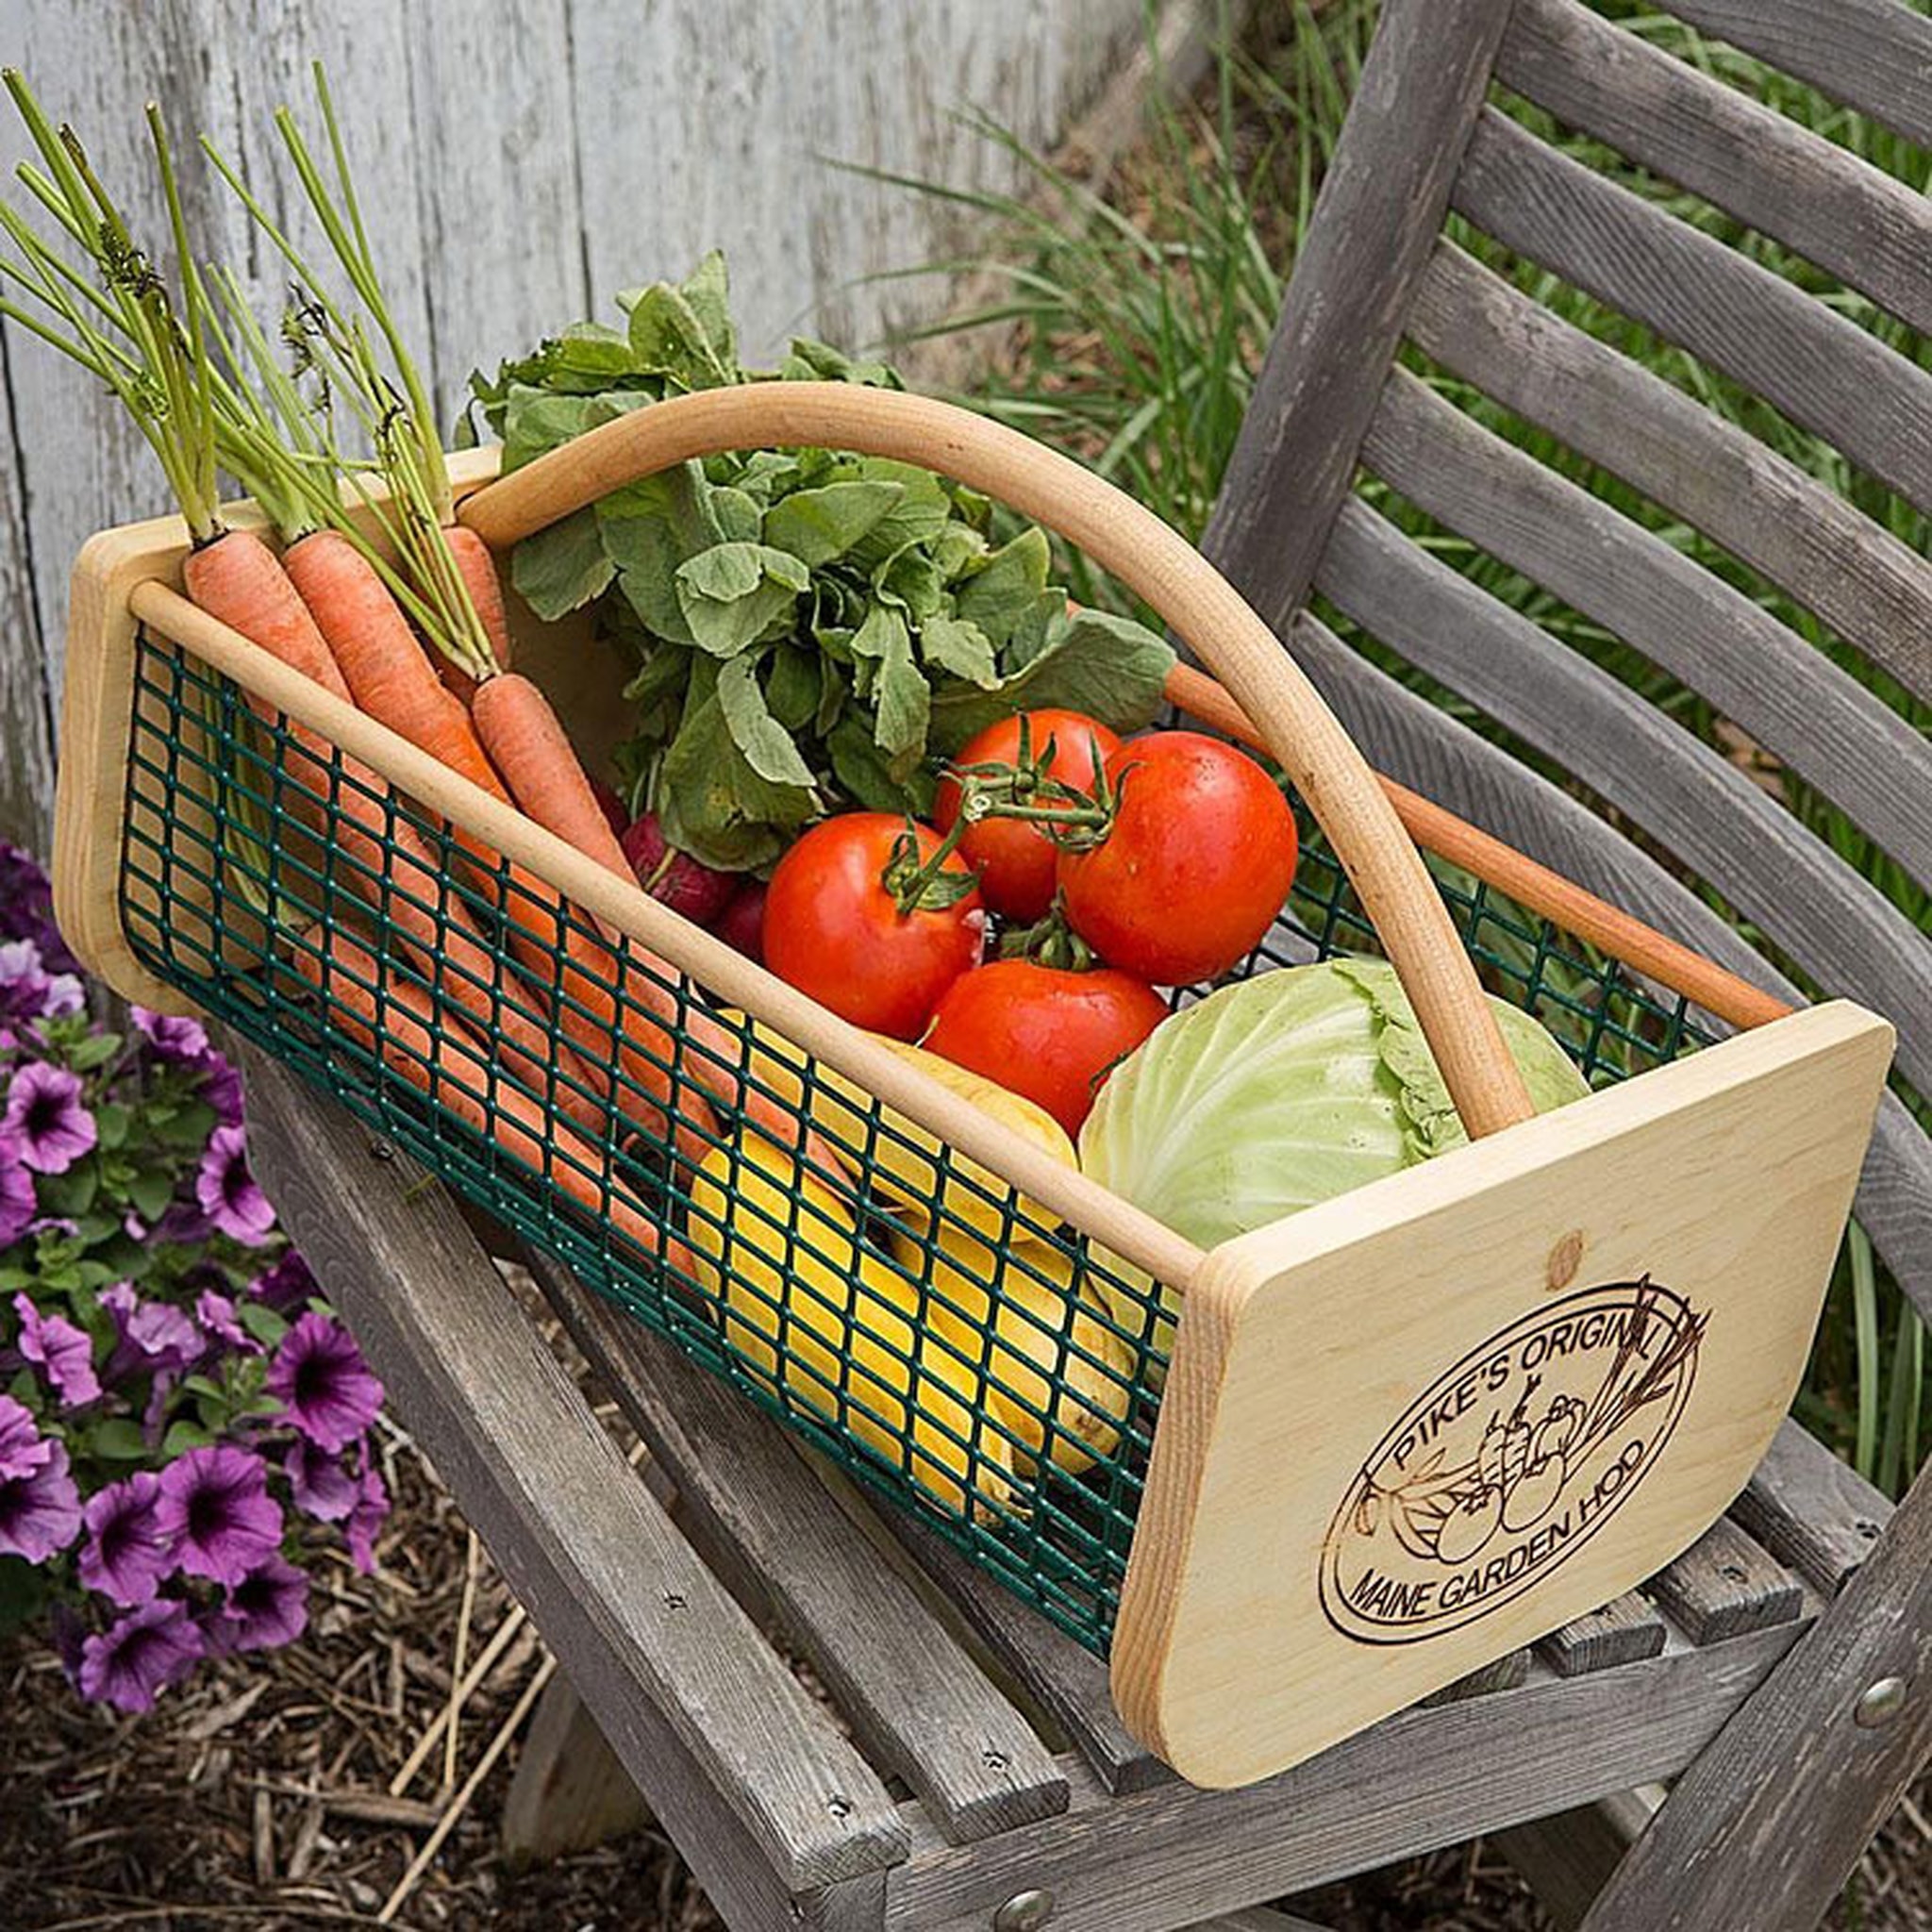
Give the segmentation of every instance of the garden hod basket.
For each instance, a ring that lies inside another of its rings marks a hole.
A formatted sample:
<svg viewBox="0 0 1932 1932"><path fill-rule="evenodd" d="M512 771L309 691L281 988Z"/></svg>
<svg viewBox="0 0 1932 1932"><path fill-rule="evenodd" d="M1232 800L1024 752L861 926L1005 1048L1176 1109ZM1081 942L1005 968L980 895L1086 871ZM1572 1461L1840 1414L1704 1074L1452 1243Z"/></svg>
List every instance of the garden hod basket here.
<svg viewBox="0 0 1932 1932"><path fill-rule="evenodd" d="M1763 1454L1798 1385L1891 1053L1887 1024L1837 1001L1707 1044L1684 1000L1463 875L1432 875L1359 754L1259 617L1180 537L1092 475L1012 431L931 400L837 384L767 382L652 404L493 483L493 453L458 458L463 519L498 550L670 465L729 448L827 446L941 470L1056 529L1152 605L1243 708L1313 822L1285 916L1242 972L1340 951L1382 951L1397 969L1471 1138L1470 1144L1205 1252L192 606L176 589L187 536L177 518L102 533L83 549L73 588L56 867L60 926L86 963L130 1000L212 1015L265 1048L959 1548L1110 1663L1121 1713L1148 1746L1198 1784L1238 1786L1286 1767L1620 1594L1667 1563L1721 1515ZM579 629L522 623L517 663L544 685L593 769L623 714L615 658ZM1535 1118L1481 987L1535 1009L1590 1075L1590 1096ZM500 1023L480 1029L438 1001L455 975L480 982ZM753 1103L817 1130L782 1148L741 1128ZM602 943L603 973L557 957L559 917ZM581 1050L586 1014L608 1028L608 1053Z"/></svg>

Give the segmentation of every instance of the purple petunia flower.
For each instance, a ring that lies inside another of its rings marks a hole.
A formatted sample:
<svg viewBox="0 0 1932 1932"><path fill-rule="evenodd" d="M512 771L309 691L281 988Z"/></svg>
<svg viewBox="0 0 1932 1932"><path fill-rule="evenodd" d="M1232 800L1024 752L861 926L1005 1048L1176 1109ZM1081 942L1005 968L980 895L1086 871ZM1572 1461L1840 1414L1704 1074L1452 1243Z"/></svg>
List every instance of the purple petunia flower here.
<svg viewBox="0 0 1932 1932"><path fill-rule="evenodd" d="M21 1324L18 1342L21 1356L40 1368L46 1381L58 1391L66 1407L77 1407L97 1399L102 1391L92 1364L92 1343L86 1332L61 1316L43 1313L25 1292L17 1292L12 1303Z"/></svg>
<svg viewBox="0 0 1932 1932"><path fill-rule="evenodd" d="M350 1516L360 1495L360 1485L340 1457L319 1449L298 1435L291 1441L284 1456L283 1468L290 1481L292 1500L298 1509L320 1522L339 1522Z"/></svg>
<svg viewBox="0 0 1932 1932"><path fill-rule="evenodd" d="M156 1524L161 1534L173 1541L181 1570L230 1587L278 1550L283 1527L281 1509L266 1491L266 1466L258 1454L220 1444L191 1450L164 1470Z"/></svg>
<svg viewBox="0 0 1932 1932"><path fill-rule="evenodd" d="M244 1131L238 1125L218 1125L210 1137L196 1179L196 1196L204 1211L218 1230L247 1245L259 1245L275 1231L275 1210L251 1175L247 1166Z"/></svg>
<svg viewBox="0 0 1932 1932"><path fill-rule="evenodd" d="M89 1536L76 1563L81 1582L126 1609L153 1600L159 1583L175 1571L171 1543L159 1527L160 1476L143 1469L97 1491L84 1505L83 1517Z"/></svg>
<svg viewBox="0 0 1932 1932"><path fill-rule="evenodd" d="M243 1093L239 1071L219 1054L211 1055L209 1069L201 1089L201 1097L214 1108L220 1120L226 1125L240 1127L243 1118Z"/></svg>
<svg viewBox="0 0 1932 1932"><path fill-rule="evenodd" d="M45 1062L30 1061L17 1068L9 1083L6 1108L0 1125L18 1138L18 1157L29 1170L47 1174L61 1174L97 1143L97 1129L92 1116L82 1103L83 1085L78 1074Z"/></svg>
<svg viewBox="0 0 1932 1932"><path fill-rule="evenodd" d="M320 1298L320 1288L307 1263L295 1250L290 1248L249 1284L247 1293L278 1312L290 1313L310 1300Z"/></svg>
<svg viewBox="0 0 1932 1932"><path fill-rule="evenodd" d="M50 885L45 872L28 853L8 841L0 840L0 940L33 939L47 968L64 973L77 972L78 966L53 921Z"/></svg>
<svg viewBox="0 0 1932 1932"><path fill-rule="evenodd" d="M383 1480L372 1458L365 1457L354 1507L344 1524L344 1536L355 1568L366 1574L374 1570L375 1540L390 1513L390 1499Z"/></svg>
<svg viewBox="0 0 1932 1932"><path fill-rule="evenodd" d="M212 1050L205 1027L194 1018L162 1014L137 1005L129 1009L135 1029L144 1037L157 1058L171 1064L199 1065Z"/></svg>
<svg viewBox="0 0 1932 1932"><path fill-rule="evenodd" d="M258 1354L262 1352L260 1343L243 1328L237 1318L236 1305L231 1297L214 1288L203 1288L197 1296L193 1318L208 1338L241 1353Z"/></svg>
<svg viewBox="0 0 1932 1932"><path fill-rule="evenodd" d="M80 979L71 973L48 974L40 946L30 938L0 943L0 1041L11 1045L20 1040L22 1024L78 1011L84 1002Z"/></svg>
<svg viewBox="0 0 1932 1932"><path fill-rule="evenodd" d="M49 976L42 1011L43 1017L63 1017L81 1012L85 1004L84 983L76 973L61 973Z"/></svg>
<svg viewBox="0 0 1932 1932"><path fill-rule="evenodd" d="M228 1589L207 1626L212 1646L225 1652L245 1652L279 1647L301 1636L308 1621L308 1578L303 1571L277 1556L273 1557Z"/></svg>
<svg viewBox="0 0 1932 1932"><path fill-rule="evenodd" d="M110 1311L118 1331L118 1341L104 1373L108 1382L117 1382L131 1374L173 1375L195 1363L206 1352L205 1338L186 1311L158 1300L141 1300L131 1282L122 1281L101 1291L100 1303Z"/></svg>
<svg viewBox="0 0 1932 1932"><path fill-rule="evenodd" d="M17 1024L43 1016L50 984L42 966L38 946L29 938L0 943L0 1028L9 1040L17 1038Z"/></svg>
<svg viewBox="0 0 1932 1932"><path fill-rule="evenodd" d="M129 1714L151 1709L157 1692L186 1675L205 1653L205 1643L184 1601L158 1598L119 1620L106 1632L85 1640L79 1672L81 1693Z"/></svg>
<svg viewBox="0 0 1932 1932"><path fill-rule="evenodd" d="M44 1467L51 1458L53 1443L42 1434L34 1414L13 1397L0 1395L0 1482L29 1476Z"/></svg>
<svg viewBox="0 0 1932 1932"><path fill-rule="evenodd" d="M264 1388L283 1402L289 1420L301 1434L324 1449L339 1452L364 1432L380 1407L384 1393L381 1382L367 1366L348 1331L331 1317L312 1311L300 1317L279 1344Z"/></svg>
<svg viewBox="0 0 1932 1932"><path fill-rule="evenodd" d="M14 1555L36 1566L73 1543L80 1532L81 1507L77 1488L71 1474L67 1449L62 1442L48 1441L46 1459L30 1473L0 1483L0 1555Z"/></svg>
<svg viewBox="0 0 1932 1932"><path fill-rule="evenodd" d="M39 1210L32 1174L22 1158L19 1137L0 1130L0 1252L10 1246L29 1229Z"/></svg>

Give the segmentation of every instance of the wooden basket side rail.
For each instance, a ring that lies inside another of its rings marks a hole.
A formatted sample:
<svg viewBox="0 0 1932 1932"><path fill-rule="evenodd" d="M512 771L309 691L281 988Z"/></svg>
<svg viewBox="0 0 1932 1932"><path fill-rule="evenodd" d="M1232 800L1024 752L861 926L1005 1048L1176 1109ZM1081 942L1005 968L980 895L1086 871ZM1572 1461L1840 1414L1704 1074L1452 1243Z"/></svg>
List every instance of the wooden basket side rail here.
<svg viewBox="0 0 1932 1932"><path fill-rule="evenodd" d="M744 446L825 446L917 462L990 493L1059 533L1141 597L1221 677L1322 825L1394 964L1472 1139L1524 1122L1535 1111L1466 954L1415 848L1357 748L1278 640L1234 588L1169 525L1077 463L1001 425L929 398L835 383L766 382L672 398L603 425L467 498L459 514L491 547L503 547L635 480L688 459Z"/></svg>
<svg viewBox="0 0 1932 1932"><path fill-rule="evenodd" d="M1407 786L1378 773L1380 782L1406 831L1423 851L1461 868L1524 908L1733 1026L1747 1030L1787 1016L1792 1006L1655 928ZM1265 752L1261 736L1224 687L1191 665L1176 663L1167 681L1167 697L1175 708L1206 725Z"/></svg>

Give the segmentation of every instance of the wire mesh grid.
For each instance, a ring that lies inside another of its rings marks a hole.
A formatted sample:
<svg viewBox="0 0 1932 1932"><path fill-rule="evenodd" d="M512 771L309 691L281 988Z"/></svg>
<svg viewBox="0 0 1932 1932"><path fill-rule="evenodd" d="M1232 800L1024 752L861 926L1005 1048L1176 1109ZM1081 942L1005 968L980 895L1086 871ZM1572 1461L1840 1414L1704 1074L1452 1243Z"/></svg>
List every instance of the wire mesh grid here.
<svg viewBox="0 0 1932 1932"><path fill-rule="evenodd" d="M241 690L162 639L139 640L119 894L125 936L143 966L310 1080L465 1195L772 1412L864 1484L911 1510L1091 1650L1107 1652L1158 1414L1167 1329L1155 1283L761 1024L715 1006L691 981L599 931L538 880L402 800L379 776L279 715L259 716ZM1704 1040L1684 1009L1466 876L1438 870L1459 932L1491 989L1542 1018L1599 1086L1659 1063ZM1241 972L1379 947L1339 866L1307 826L1303 862L1285 917Z"/></svg>

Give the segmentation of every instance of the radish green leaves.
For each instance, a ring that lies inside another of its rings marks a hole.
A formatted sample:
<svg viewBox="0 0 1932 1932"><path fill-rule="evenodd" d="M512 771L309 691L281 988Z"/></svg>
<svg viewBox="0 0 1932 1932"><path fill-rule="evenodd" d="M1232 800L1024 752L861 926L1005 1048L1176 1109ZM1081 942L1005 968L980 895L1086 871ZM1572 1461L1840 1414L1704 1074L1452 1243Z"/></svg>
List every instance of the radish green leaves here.
<svg viewBox="0 0 1932 1932"><path fill-rule="evenodd" d="M1041 531L1006 517L976 491L904 462L810 449L718 455L629 485L519 544L510 561L515 589L546 619L594 605L600 631L630 656L635 728L619 755L634 808L656 807L673 841L710 866L743 870L768 865L805 823L841 804L920 813L930 804L934 766L991 721L1018 709L1053 704L1084 710L1124 731L1153 719L1173 655L1159 639L1134 622L1092 611L1070 613ZM626 328L582 323L472 389L511 470L629 409L678 393L756 380L830 380L899 388L886 364L856 362L824 344L797 340L777 370L762 376L739 366L721 258L710 256L682 286L661 284L620 295Z"/></svg>

